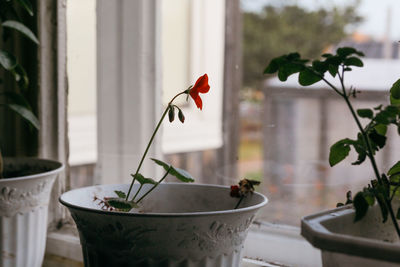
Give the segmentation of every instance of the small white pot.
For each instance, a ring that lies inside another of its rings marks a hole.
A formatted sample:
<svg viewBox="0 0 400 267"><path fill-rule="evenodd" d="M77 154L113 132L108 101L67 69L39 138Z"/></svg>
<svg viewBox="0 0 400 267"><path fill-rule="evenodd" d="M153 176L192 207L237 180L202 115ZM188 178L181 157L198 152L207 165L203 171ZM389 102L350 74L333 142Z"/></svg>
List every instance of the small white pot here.
<svg viewBox="0 0 400 267"><path fill-rule="evenodd" d="M352 267L356 266L369 267L392 267L400 265L400 244L392 222L389 217L386 223L382 223L382 218L379 206L376 205L369 209L367 215L360 221L354 223L355 212L351 204L343 207L307 216L302 219L301 231L303 236L315 247L321 249L322 260L325 267L337 266L344 267Z"/></svg>
<svg viewBox="0 0 400 267"><path fill-rule="evenodd" d="M238 209L233 210L239 198L230 198L230 188L225 186L173 183L162 183L140 203L140 209L128 213L122 212L113 212L102 210L97 203L93 201L94 197L115 197L114 189L127 192L129 185L102 185L76 189L63 194L60 198L60 202L68 207L78 227L86 267L113 266L163 266L212 267L230 267L239 266L244 241L249 227L254 218L256 211L267 203L267 198L257 192L244 199ZM143 192L147 191L151 186L145 185ZM138 185L134 186L133 192L137 191Z"/></svg>
<svg viewBox="0 0 400 267"><path fill-rule="evenodd" d="M34 158L4 158L4 168L6 171L15 170L35 170L36 174L12 178L0 179L0 246L1 248L0 267L22 267L26 266L35 267L41 267L45 251L47 228L48 205L52 186L57 175L64 167L61 163L53 161Z"/></svg>

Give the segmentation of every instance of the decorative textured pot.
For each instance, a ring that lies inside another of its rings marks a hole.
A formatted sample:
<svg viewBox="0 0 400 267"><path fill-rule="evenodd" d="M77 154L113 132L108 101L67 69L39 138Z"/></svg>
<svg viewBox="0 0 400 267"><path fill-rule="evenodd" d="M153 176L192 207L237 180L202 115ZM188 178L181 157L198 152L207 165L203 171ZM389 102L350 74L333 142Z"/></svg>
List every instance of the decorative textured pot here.
<svg viewBox="0 0 400 267"><path fill-rule="evenodd" d="M63 169L63 165L58 162L48 160L33 158L4 158L4 168L5 172L15 172L19 171L28 172L33 171L34 174L11 178L0 179L0 244L1 250L0 267L22 267L26 266L35 267L41 267L44 255L46 242L47 225L48 205L52 186L57 175Z"/></svg>
<svg viewBox="0 0 400 267"><path fill-rule="evenodd" d="M382 218L378 204L372 207L361 221L354 223L355 212L351 204L343 207L327 211L304 217L302 221L301 231L303 236L315 247L321 249L323 266L328 267L335 266L345 267L349 266L376 267L400 266L400 244L392 222L388 219L386 223L382 223Z"/></svg>
<svg viewBox="0 0 400 267"><path fill-rule="evenodd" d="M249 227L255 216L256 211L267 203L267 198L257 192L244 199L238 210L233 208L239 199L230 197L230 188L225 186L173 183L162 183L141 202L140 209L129 213L121 212L112 212L103 210L93 200L95 196L99 198L108 197L115 197L114 189L127 192L129 185L102 185L76 189L63 194L60 198L60 202L68 207L78 227L86 267L101 266L168 266L229 267L238 266L241 260L243 243ZM143 192L147 191L151 186L145 185ZM136 184L133 191L137 189Z"/></svg>

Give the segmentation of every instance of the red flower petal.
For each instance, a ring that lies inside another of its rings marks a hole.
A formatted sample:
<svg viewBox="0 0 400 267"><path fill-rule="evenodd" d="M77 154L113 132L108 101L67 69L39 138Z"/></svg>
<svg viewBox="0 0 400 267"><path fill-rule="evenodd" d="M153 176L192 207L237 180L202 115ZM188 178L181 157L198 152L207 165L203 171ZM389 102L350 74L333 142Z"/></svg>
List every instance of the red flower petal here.
<svg viewBox="0 0 400 267"><path fill-rule="evenodd" d="M192 89L195 88L197 88L197 91L200 93L207 93L209 91L210 87L208 83L208 75L206 74L202 75L204 76L199 77Z"/></svg>
<svg viewBox="0 0 400 267"><path fill-rule="evenodd" d="M192 98L199 109L202 110L202 101L199 95L199 93L206 93L209 91L210 87L208 83L208 76L209 75L205 74L204 75L198 78L194 86L191 88L189 93Z"/></svg>

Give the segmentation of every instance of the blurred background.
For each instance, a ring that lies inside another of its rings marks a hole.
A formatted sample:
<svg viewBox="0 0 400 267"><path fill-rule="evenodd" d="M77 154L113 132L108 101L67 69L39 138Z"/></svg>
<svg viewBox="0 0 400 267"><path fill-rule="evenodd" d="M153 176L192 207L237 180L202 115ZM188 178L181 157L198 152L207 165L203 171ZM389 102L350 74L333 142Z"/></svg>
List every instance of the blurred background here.
<svg viewBox="0 0 400 267"><path fill-rule="evenodd" d="M362 92L354 101L356 107L374 107L388 102L388 90L400 75L399 50L400 33L395 26L400 24L400 1L392 0L329 1L305 0L292 1L264 0L237 0L237 12L232 13L225 1L167 0L162 3L162 82L164 104L175 93L194 83L205 57L216 67L209 72L212 94L204 96L205 107L202 114L183 100L180 104L185 110L187 121L184 125L164 124L162 150L166 160L178 167L186 169L201 183L233 184L244 178L262 181L258 190L266 194L270 202L258 217L267 222L300 226L300 217L321 210L335 207L337 202L344 202L346 191L357 191L372 178L370 166L357 167L349 164L357 159L354 154L347 160L330 169L328 162L329 147L338 140L346 137L353 138L357 135L356 126L343 102L322 83L309 87L299 87L293 78L282 84L276 77L262 75L271 58L297 50L306 58L318 58L322 53L331 52L342 46L352 46L365 53L364 67L348 74L347 86L353 86ZM96 0L69 0L67 11L68 36L69 126L71 177L69 187L74 188L99 183L100 174L95 165L98 159L97 124L96 80ZM389 138L391 143L377 156L382 173L400 158L400 142ZM197 41L206 36L213 40L205 44ZM398 139L397 132L391 128L389 134ZM239 58L235 63L230 62L231 58ZM229 26L237 30L231 32ZM235 85L228 87L229 81Z"/></svg>

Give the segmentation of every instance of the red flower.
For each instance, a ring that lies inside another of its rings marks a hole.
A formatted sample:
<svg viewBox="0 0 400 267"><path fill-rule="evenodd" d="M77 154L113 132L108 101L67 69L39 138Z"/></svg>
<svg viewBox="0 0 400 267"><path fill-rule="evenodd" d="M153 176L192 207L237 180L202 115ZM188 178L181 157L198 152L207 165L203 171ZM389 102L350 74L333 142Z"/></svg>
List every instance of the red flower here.
<svg viewBox="0 0 400 267"><path fill-rule="evenodd" d="M190 95L193 99L197 107L201 110L202 110L202 101L199 95L199 93L206 93L209 91L210 87L208 83L208 78L207 74L204 74L204 75L198 78L194 86L191 88L189 93Z"/></svg>

